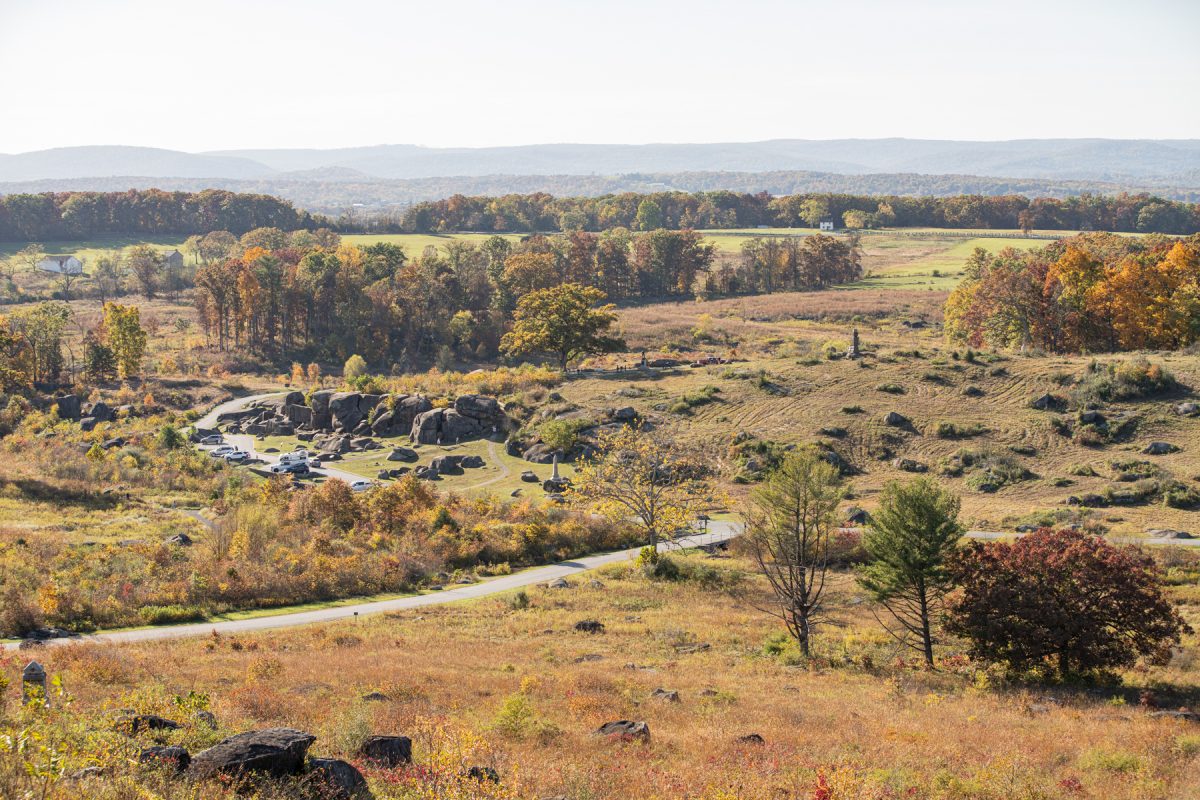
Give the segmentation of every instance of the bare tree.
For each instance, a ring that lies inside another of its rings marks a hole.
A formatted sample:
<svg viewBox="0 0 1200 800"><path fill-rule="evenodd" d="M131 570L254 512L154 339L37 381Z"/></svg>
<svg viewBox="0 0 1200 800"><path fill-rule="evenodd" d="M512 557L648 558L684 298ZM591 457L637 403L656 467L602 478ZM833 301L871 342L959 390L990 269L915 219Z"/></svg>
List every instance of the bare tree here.
<svg viewBox="0 0 1200 800"><path fill-rule="evenodd" d="M745 515L745 545L769 583L774 594L774 603L762 609L783 621L788 631L797 641L804 657L809 657L814 628L823 617L830 544L835 528L837 507L844 494L838 472L812 449L790 453L753 496Z"/></svg>

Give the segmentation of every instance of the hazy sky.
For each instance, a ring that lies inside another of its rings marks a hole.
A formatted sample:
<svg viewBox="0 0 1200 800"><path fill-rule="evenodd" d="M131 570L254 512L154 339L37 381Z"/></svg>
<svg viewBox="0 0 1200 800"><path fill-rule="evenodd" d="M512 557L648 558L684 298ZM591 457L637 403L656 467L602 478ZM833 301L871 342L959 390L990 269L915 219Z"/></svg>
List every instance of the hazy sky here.
<svg viewBox="0 0 1200 800"><path fill-rule="evenodd" d="M1037 137L1200 138L1200 0L958 0L939 2L891 0L731 0L559 0L0 0L0 153L82 144L135 144L191 150L251 147L329 147L389 143L464 146L565 142L705 142L795 138L888 137L999 139Z"/></svg>

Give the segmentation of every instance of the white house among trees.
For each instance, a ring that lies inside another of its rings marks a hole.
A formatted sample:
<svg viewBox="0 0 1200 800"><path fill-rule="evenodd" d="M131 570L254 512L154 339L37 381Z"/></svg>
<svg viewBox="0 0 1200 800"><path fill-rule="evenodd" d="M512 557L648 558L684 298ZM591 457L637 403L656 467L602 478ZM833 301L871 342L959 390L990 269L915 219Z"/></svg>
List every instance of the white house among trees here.
<svg viewBox="0 0 1200 800"><path fill-rule="evenodd" d="M66 274L79 275L83 273L83 262L73 255L47 255L37 263L37 268L42 271L59 274Z"/></svg>

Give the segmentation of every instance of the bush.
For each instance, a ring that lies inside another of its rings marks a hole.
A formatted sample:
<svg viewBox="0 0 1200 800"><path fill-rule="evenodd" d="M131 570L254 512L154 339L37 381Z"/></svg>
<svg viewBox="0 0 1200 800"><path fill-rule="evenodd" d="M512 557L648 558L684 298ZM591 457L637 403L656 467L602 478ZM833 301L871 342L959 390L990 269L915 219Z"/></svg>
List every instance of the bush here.
<svg viewBox="0 0 1200 800"><path fill-rule="evenodd" d="M165 606L149 605L139 609L138 613L146 625L168 625L181 623L203 621L207 616L200 608L193 606L169 605Z"/></svg>
<svg viewBox="0 0 1200 800"><path fill-rule="evenodd" d="M1143 357L1107 364L1091 363L1086 374L1072 391L1072 398L1075 404L1082 407L1099 402L1113 402L1146 398L1173 391L1179 387L1178 381L1161 365L1154 363Z"/></svg>
<svg viewBox="0 0 1200 800"><path fill-rule="evenodd" d="M719 387L708 385L696 391L683 396L674 402L668 409L671 413L682 414L689 413L692 408L708 404L717 400L716 395L720 393Z"/></svg>
<svg viewBox="0 0 1200 800"><path fill-rule="evenodd" d="M947 421L943 421L936 424L935 433L939 438L948 439L970 438L981 435L987 432L987 428L983 425L978 423L962 424Z"/></svg>
<svg viewBox="0 0 1200 800"><path fill-rule="evenodd" d="M840 410L842 414L862 414L866 412L863 407L859 405L851 405L847 406L843 406Z"/></svg>
<svg viewBox="0 0 1200 800"><path fill-rule="evenodd" d="M904 387L898 384L892 383L884 383L876 386L877 391L891 394L900 395L906 393Z"/></svg>

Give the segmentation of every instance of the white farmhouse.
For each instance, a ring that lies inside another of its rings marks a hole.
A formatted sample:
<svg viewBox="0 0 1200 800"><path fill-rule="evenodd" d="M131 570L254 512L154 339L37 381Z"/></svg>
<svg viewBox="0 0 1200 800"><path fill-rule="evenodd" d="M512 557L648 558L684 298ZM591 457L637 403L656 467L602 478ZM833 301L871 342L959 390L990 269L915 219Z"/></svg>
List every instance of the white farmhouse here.
<svg viewBox="0 0 1200 800"><path fill-rule="evenodd" d="M59 274L81 275L83 271L82 261L73 255L47 255L37 263L37 268L42 271Z"/></svg>
<svg viewBox="0 0 1200 800"><path fill-rule="evenodd" d="M819 223L819 230L823 232L828 231L833 231L835 228L833 220L821 220Z"/></svg>

